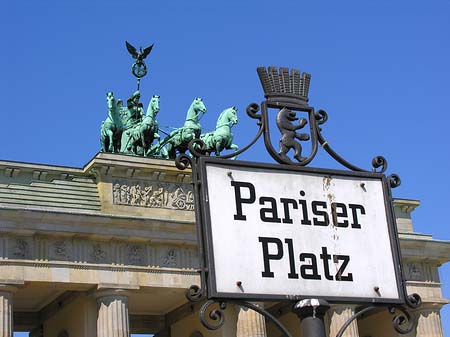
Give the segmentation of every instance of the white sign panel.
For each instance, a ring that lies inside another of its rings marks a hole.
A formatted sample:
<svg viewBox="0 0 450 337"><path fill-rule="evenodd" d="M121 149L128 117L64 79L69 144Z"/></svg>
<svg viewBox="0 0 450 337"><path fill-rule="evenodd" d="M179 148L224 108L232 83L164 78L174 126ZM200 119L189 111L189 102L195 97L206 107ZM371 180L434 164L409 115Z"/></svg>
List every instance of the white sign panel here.
<svg viewBox="0 0 450 337"><path fill-rule="evenodd" d="M398 248L392 227L391 212L387 209L385 182L381 174L350 174L339 171L301 170L282 170L276 167L232 162L226 165L210 159L204 161L202 169L203 197L205 201L206 232L210 271L209 286L213 298L296 299L314 296L332 299L345 298L358 302L400 302L403 298L399 278Z"/></svg>

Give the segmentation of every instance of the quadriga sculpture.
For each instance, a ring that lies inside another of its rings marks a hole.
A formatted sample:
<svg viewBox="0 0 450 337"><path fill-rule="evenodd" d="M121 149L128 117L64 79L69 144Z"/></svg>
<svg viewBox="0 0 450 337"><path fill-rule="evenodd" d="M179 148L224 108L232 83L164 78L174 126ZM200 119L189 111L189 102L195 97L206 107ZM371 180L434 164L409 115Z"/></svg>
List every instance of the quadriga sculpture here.
<svg viewBox="0 0 450 337"><path fill-rule="evenodd" d="M173 131L158 144L155 151L161 151L161 156L173 159L176 157L177 152L181 153L185 153L188 148L188 145L191 140L199 138L201 133L201 126L199 123L200 116L202 116L207 110L201 98L195 98L189 108L186 117L184 126ZM163 149L166 144L167 148Z"/></svg>
<svg viewBox="0 0 450 337"><path fill-rule="evenodd" d="M100 134L101 150L103 152L120 152L120 143L122 128L122 124L121 119L116 101L113 92L109 92L106 94L107 100L108 112L108 116L106 120L102 122Z"/></svg>
<svg viewBox="0 0 450 337"><path fill-rule="evenodd" d="M200 135L200 139L205 143L205 150L210 153L215 152L215 156L219 156L221 151L227 149L238 150L238 146L235 144L233 144L233 135L231 132L231 127L238 123L237 112L237 107L232 107L224 110L219 116L216 125L215 131Z"/></svg>
<svg viewBox="0 0 450 337"><path fill-rule="evenodd" d="M140 151L144 155L147 155L152 144L155 139L159 139L160 137L158 133L158 123L156 119L156 116L160 109L160 95L153 95L148 106L146 114L140 123L139 123L129 131L128 143L124 146L128 153L129 152L137 155ZM138 150L139 146L143 149L141 151Z"/></svg>

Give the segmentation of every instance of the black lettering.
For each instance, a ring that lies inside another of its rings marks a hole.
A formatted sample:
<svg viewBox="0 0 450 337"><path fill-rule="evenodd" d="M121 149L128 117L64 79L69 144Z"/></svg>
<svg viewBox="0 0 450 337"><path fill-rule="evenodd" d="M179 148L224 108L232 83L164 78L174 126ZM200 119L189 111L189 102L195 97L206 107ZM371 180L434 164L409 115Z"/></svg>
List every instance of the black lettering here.
<svg viewBox="0 0 450 337"><path fill-rule="evenodd" d="M293 209L298 209L298 206L296 200L292 199L282 198L280 198L281 203L283 204L284 212L284 216L282 222L292 224L293 222L292 217L291 219L290 214L289 205L291 204Z"/></svg>
<svg viewBox="0 0 450 337"><path fill-rule="evenodd" d="M303 217L301 221L301 224L304 225L311 225L311 221L310 221L308 216L306 200L299 199L299 203L302 207L302 213Z"/></svg>
<svg viewBox="0 0 450 337"><path fill-rule="evenodd" d="M305 264L301 265L300 270L301 275L303 279L313 279L318 280L322 279L318 272L317 261L316 257L314 254L310 253L301 253L300 256L300 261L304 262L304 261L308 259L310 260L310 264Z"/></svg>
<svg viewBox="0 0 450 337"><path fill-rule="evenodd" d="M349 223L348 220L344 220L341 222L337 221L339 220L338 217L347 218L348 215L346 206L342 203L332 203L331 205L332 211L332 215L333 225L337 227L348 227ZM340 212L338 212L338 207L340 210Z"/></svg>
<svg viewBox="0 0 450 337"><path fill-rule="evenodd" d="M255 189L254 185L248 182L245 182L231 181L231 186L233 186L234 187L236 207L236 213L234 216L234 220L246 220L246 216L243 214L242 209L242 204L244 203L251 204L255 202L256 198L255 193ZM241 192L241 188L247 188L249 192L249 198L243 198Z"/></svg>
<svg viewBox="0 0 450 337"><path fill-rule="evenodd" d="M271 208L261 208L260 211L260 217L263 222L268 222L281 223L281 219L278 216L277 208L277 204L275 199L271 197L261 197L259 200L259 204L264 206L266 202L267 202L271 204Z"/></svg>
<svg viewBox="0 0 450 337"><path fill-rule="evenodd" d="M313 214L319 216L323 217L323 221L318 218L314 217L313 220L313 224L316 226L328 226L329 224L329 217L327 212L326 211L327 206L326 202L322 201L312 201L311 206L312 204L312 210ZM319 206L326 210L319 210L318 207Z"/></svg>
<svg viewBox="0 0 450 337"><path fill-rule="evenodd" d="M283 256L283 251L282 242L281 240L277 238L265 237L259 237L259 242L263 243L262 244L263 256L264 270L262 273L262 277L268 277L272 278L274 277L274 273L270 271L270 260L280 260ZM268 248L269 243L276 244L277 249L277 253L273 254L269 254L269 246Z"/></svg>
<svg viewBox="0 0 450 337"><path fill-rule="evenodd" d="M363 206L358 204L349 204L349 208L351 209L352 213L352 220L351 227L354 228L361 228L361 225L358 220L358 216L357 211L359 210L362 216L366 214L365 210Z"/></svg>
<svg viewBox="0 0 450 337"><path fill-rule="evenodd" d="M353 281L353 278L352 273L348 273L347 275L343 275L344 272L350 260L350 256L344 255L334 255L333 258L334 263L339 263L339 261L343 261L337 272L334 278L338 281Z"/></svg>
<svg viewBox="0 0 450 337"><path fill-rule="evenodd" d="M288 278L293 279L298 279L299 277L300 276L296 273L295 264L294 254L293 247L293 240L291 239L285 239L285 243L287 244L288 248L289 259L290 267L290 271L288 274Z"/></svg>
<svg viewBox="0 0 450 337"><path fill-rule="evenodd" d="M321 260L322 258L323 263L325 278L328 280L333 280L333 276L331 275L330 274L329 265L328 261L331 260L331 255L328 254L327 249L326 247L322 247L322 253L320 256Z"/></svg>

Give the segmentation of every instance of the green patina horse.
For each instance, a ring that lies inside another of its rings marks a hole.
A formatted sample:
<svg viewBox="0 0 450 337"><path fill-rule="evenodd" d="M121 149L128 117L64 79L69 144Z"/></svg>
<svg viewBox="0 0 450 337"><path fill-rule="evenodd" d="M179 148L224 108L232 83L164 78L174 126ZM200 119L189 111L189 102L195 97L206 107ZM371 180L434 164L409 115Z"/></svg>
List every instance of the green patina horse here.
<svg viewBox="0 0 450 337"><path fill-rule="evenodd" d="M101 149L102 152L119 152L120 148L120 141L122 129L122 123L118 108L113 92L109 92L106 94L107 100L108 112L108 116L106 120L102 122L101 127L100 135Z"/></svg>
<svg viewBox="0 0 450 337"><path fill-rule="evenodd" d="M221 151L227 149L238 150L238 146L232 143L233 141L233 135L231 132L231 127L238 123L237 112L237 107L232 107L224 110L219 116L216 125L216 129L215 131L200 135L200 139L205 143L205 148L206 152L210 153L214 152L216 156L219 156Z"/></svg>
<svg viewBox="0 0 450 337"><path fill-rule="evenodd" d="M130 136L128 142L125 147L127 151L136 154L139 152L137 147L141 147L144 155L146 155L155 139L159 139L160 137L158 133L158 123L156 119L156 116L160 109L159 103L160 103L160 95L153 95L148 106L146 114L140 123L139 123L133 128L129 132Z"/></svg>
<svg viewBox="0 0 450 337"><path fill-rule="evenodd" d="M195 98L188 110L185 122L183 127L176 129L169 134L163 141L158 144L162 156L172 159L176 157L177 152L181 153L185 153L188 148L189 142L194 139L199 139L201 132L201 126L199 122L200 117L206 112L206 108L201 98ZM167 144L167 149L162 148Z"/></svg>

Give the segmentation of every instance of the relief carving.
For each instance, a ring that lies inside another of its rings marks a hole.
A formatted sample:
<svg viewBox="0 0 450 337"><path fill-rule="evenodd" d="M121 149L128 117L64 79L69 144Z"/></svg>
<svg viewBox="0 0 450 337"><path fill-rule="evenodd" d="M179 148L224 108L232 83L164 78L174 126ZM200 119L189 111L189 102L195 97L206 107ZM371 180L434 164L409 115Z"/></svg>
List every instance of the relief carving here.
<svg viewBox="0 0 450 337"><path fill-rule="evenodd" d="M128 247L128 259L130 263L135 264L141 264L143 260L143 256L141 247L137 245L133 245Z"/></svg>
<svg viewBox="0 0 450 337"><path fill-rule="evenodd" d="M136 206L152 208L161 208L194 211L194 197L192 187L188 185L161 183L136 183L132 184L125 182L115 182L113 185L113 204Z"/></svg>
<svg viewBox="0 0 450 337"><path fill-rule="evenodd" d="M95 262L100 262L105 261L107 256L107 252L104 250L100 244L95 244L94 243L93 248L92 256Z"/></svg>
<svg viewBox="0 0 450 337"><path fill-rule="evenodd" d="M16 239L16 246L15 244L13 255L17 258L25 258L29 255L28 254L29 249L28 244L25 240L21 239Z"/></svg>
<svg viewBox="0 0 450 337"><path fill-rule="evenodd" d="M54 243L54 250L55 256L61 258L65 259L69 257L67 246L65 241L58 241Z"/></svg>
<svg viewBox="0 0 450 337"><path fill-rule="evenodd" d="M423 279L423 272L421 267L419 263L409 263L408 266L408 270L409 276L411 281L418 281Z"/></svg>
<svg viewBox="0 0 450 337"><path fill-rule="evenodd" d="M176 267L177 265L177 251L174 249L170 249L166 252L168 253L162 258L162 263L161 263L163 267Z"/></svg>

